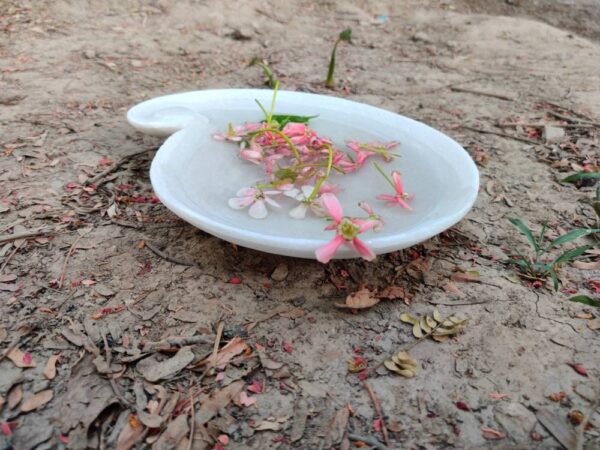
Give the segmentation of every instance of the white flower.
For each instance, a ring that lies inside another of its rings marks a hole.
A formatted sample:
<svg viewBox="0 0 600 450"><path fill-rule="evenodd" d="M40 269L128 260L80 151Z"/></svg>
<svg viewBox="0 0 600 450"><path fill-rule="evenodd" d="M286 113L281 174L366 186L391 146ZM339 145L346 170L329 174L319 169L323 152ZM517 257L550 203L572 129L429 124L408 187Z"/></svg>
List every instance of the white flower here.
<svg viewBox="0 0 600 450"><path fill-rule="evenodd" d="M325 215L325 212L320 202L320 198L315 198L310 201L308 201L314 189L314 186L304 185L300 189L294 188L283 193L285 195L301 203L288 212L292 218L299 219L304 219L309 208L318 216L321 217Z"/></svg>
<svg viewBox="0 0 600 450"><path fill-rule="evenodd" d="M266 203L274 207L281 207L276 201L269 197L280 194L280 191L266 191L256 188L243 188L236 193L237 197L229 199L228 204L232 209L243 209L249 206L248 214L253 218L260 219L267 217L268 213Z"/></svg>

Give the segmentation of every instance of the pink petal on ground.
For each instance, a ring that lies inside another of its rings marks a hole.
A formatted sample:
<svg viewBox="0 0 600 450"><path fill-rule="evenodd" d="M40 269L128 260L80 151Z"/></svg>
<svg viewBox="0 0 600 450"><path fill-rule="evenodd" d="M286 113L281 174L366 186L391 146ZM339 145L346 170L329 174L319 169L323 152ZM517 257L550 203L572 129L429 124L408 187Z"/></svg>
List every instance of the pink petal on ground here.
<svg viewBox="0 0 600 450"><path fill-rule="evenodd" d="M386 201L391 202L396 202L396 196L381 194L376 197L377 199Z"/></svg>
<svg viewBox="0 0 600 450"><path fill-rule="evenodd" d="M352 242L354 247L364 260L370 261L375 260L376 256L372 249L368 245L358 238L354 238Z"/></svg>
<svg viewBox="0 0 600 450"><path fill-rule="evenodd" d="M324 263L328 263L332 258L335 254L337 250L344 241L343 237L338 235L332 240L326 244L318 248L315 252L316 257L319 262Z"/></svg>
<svg viewBox="0 0 600 450"><path fill-rule="evenodd" d="M323 205L327 210L335 222L338 223L341 221L343 215L343 211L342 207L337 198L334 194L329 193L325 193L320 197Z"/></svg>
<svg viewBox="0 0 600 450"><path fill-rule="evenodd" d="M403 188L403 184L401 178L400 173L396 171L392 171L392 179L394 183L395 187L396 190L399 195L403 195L404 191Z"/></svg>

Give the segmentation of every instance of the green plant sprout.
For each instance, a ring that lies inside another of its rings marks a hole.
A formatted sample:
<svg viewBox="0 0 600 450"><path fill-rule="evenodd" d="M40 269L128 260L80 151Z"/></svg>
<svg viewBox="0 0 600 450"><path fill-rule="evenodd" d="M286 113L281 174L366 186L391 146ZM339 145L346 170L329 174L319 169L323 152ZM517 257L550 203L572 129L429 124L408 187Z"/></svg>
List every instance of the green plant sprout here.
<svg viewBox="0 0 600 450"><path fill-rule="evenodd" d="M265 78L265 82L269 87L274 88L277 80L272 70L269 66L266 60L258 57L254 57L250 62L248 66L250 67L255 65L260 67L263 71Z"/></svg>
<svg viewBox="0 0 600 450"><path fill-rule="evenodd" d="M329 64L326 82L326 87L330 88L334 88L334 74L336 59L336 52L338 44L342 41L350 42L351 38L351 29L349 28L342 31L337 38L333 47Z"/></svg>
<svg viewBox="0 0 600 450"><path fill-rule="evenodd" d="M572 230L551 241L545 246L545 233L547 229L547 220L543 223L541 231L536 238L533 233L519 218L512 218L508 220L526 237L536 256L533 258L526 256L515 250L516 255L510 255L509 259L502 261L504 264L513 265L517 267L522 277L529 280L538 281L543 281L549 277L552 278L555 291L558 290L560 283L556 271L559 266L572 260L586 252L593 246L585 245L566 251L559 255L548 261L551 250L562 245L575 240L581 237L600 232L600 229L589 229L585 228Z"/></svg>

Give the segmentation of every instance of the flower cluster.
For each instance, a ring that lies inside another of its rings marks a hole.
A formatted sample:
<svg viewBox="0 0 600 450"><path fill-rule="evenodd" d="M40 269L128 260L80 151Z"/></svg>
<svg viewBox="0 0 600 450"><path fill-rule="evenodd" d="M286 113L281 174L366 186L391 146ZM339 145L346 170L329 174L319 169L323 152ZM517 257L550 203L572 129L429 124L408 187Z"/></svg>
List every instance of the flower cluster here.
<svg viewBox="0 0 600 450"><path fill-rule="evenodd" d="M227 132L214 134L215 139L232 142L238 146L240 159L261 166L264 172L264 179L253 186L240 189L228 203L232 209L247 209L251 218L260 219L267 217L269 208L280 208L281 204L277 199L289 198L297 204L288 212L293 219L304 219L308 213L332 221L324 230L336 230L336 235L333 240L316 251L316 258L323 263L329 262L341 245L350 245L366 260L374 259L375 255L365 242L359 239L358 235L369 230L378 231L383 228L383 221L365 201L358 204L367 213L365 218L353 218L344 216L341 206L335 194L341 190L339 186L331 183L331 175L347 175L357 171L366 164L369 159L379 159L389 163L398 155L392 152L399 142L379 143L362 143L354 141L345 142L349 152L342 151L329 139L320 135L307 124L312 117L273 114L277 91L276 87L270 113L257 101L265 116L265 120L259 123L249 123L235 127L230 124ZM413 196L405 193L399 172L393 171L390 179L374 161L376 167L394 189L393 195L383 194L377 197L388 205L397 205L410 210L407 201Z"/></svg>

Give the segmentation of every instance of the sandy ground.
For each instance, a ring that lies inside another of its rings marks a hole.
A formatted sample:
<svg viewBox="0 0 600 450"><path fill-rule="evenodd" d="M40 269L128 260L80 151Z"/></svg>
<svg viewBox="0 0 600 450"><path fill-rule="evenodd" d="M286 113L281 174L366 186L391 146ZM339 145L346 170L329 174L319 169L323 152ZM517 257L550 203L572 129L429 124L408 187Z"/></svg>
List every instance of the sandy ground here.
<svg viewBox="0 0 600 450"><path fill-rule="evenodd" d="M489 2L181 1L0 1L0 350L13 350L0 361L0 448L276 448L384 448L383 423L392 449L570 448L600 448L600 413L590 414L600 394L599 310L566 301L576 293L598 298L600 271L594 250L560 269L561 289L555 293L551 283L530 283L500 261L513 249L528 251L525 240L507 220L518 216L535 230L548 218L550 237L577 227L594 227L593 187L558 184L564 174L599 164L599 127L565 127L566 135L546 145L537 128L496 127L502 122L557 123L556 113L570 117L572 125L600 121L600 49L597 25L572 18L598 16L597 5L542 12L510 4L511 17L480 14ZM144 99L178 91L222 87L262 87L262 75L246 65L254 55L268 59L286 89L326 93L389 109L433 125L460 141L480 165L482 191L472 212L453 229L414 248L381 257L374 263L344 260L324 265L237 248L183 223L154 200L148 177L149 162L160 141L133 131L123 119L128 108ZM464 333L441 344L425 338L410 350L421 366L418 376L407 380L376 365L416 341L399 314L430 315L435 307L443 314L471 318ZM364 284L373 290L395 285L406 289L406 302L388 300L356 314L333 306ZM332 39L346 26L353 28L353 43L339 48L336 91L324 89L323 80ZM221 362L233 357L219 374L197 363L212 353L214 340L219 341ZM348 369L347 360L361 356L370 366L365 383ZM583 437L576 410L591 421ZM478 271L470 282L456 273ZM163 341L176 336L191 337L184 342ZM368 387L381 407L376 411Z"/></svg>

